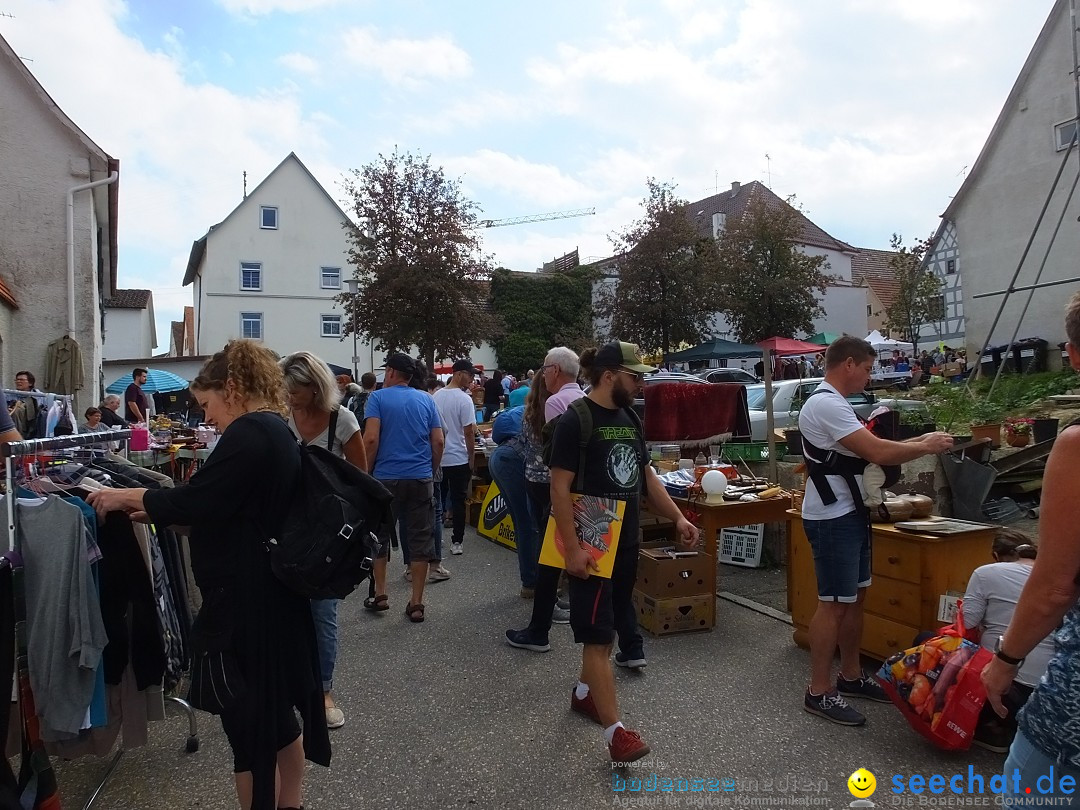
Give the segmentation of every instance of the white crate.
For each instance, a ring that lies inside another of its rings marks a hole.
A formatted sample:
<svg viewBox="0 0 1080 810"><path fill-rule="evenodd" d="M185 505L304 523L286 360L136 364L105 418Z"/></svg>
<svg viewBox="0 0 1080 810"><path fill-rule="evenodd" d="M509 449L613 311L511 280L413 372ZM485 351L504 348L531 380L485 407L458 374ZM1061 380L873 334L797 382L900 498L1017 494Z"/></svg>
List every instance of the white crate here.
<svg viewBox="0 0 1080 810"><path fill-rule="evenodd" d="M764 524L752 524L721 529L719 540L719 558L721 562L747 567L760 567L763 542Z"/></svg>

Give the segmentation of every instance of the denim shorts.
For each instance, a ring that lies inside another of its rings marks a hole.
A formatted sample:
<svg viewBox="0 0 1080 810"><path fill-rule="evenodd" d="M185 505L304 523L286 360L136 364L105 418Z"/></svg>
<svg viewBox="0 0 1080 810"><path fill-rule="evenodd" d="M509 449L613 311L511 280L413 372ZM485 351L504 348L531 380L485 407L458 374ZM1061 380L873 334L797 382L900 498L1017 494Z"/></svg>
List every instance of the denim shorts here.
<svg viewBox="0 0 1080 810"><path fill-rule="evenodd" d="M852 603L856 601L859 589L867 587L871 584L871 532L867 516L855 511L840 517L826 520L803 520L803 526L812 550L818 589L819 600Z"/></svg>

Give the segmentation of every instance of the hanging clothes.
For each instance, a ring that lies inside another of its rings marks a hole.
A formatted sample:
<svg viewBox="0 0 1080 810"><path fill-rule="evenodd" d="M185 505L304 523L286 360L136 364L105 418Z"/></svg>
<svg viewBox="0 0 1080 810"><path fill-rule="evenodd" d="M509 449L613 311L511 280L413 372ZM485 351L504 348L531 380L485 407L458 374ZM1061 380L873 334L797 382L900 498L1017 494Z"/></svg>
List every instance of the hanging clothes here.
<svg viewBox="0 0 1080 810"><path fill-rule="evenodd" d="M50 343L46 351L46 388L57 393L72 394L84 386L81 351L78 342L66 334L64 337Z"/></svg>

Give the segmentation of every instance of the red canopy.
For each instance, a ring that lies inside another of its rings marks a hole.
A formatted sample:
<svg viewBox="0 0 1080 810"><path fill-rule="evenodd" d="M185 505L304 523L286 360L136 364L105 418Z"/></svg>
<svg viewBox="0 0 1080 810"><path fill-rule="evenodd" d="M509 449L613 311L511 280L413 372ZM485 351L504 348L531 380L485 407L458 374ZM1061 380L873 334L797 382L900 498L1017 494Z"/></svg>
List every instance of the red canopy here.
<svg viewBox="0 0 1080 810"><path fill-rule="evenodd" d="M436 364L431 373L436 374L453 374L453 362L444 362L442 363ZM484 371L484 364L474 364L474 367L481 371Z"/></svg>
<svg viewBox="0 0 1080 810"><path fill-rule="evenodd" d="M788 338L778 337L773 337L756 343L756 345L770 350L777 355L791 355L814 354L820 353L824 348L820 345Z"/></svg>

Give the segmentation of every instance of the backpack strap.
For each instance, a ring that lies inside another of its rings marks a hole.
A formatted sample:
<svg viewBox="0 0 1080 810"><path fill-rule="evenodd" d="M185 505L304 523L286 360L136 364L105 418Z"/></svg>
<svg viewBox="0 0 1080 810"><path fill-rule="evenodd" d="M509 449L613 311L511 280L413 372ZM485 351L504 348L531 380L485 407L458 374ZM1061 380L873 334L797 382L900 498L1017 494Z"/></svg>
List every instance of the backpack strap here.
<svg viewBox="0 0 1080 810"><path fill-rule="evenodd" d="M340 406L336 406L332 411L328 428L327 450L332 453L336 432L336 426L337 424Z"/></svg>
<svg viewBox="0 0 1080 810"><path fill-rule="evenodd" d="M578 417L580 429L579 440L579 458L574 483L574 490L578 492L583 491L587 448L592 434L593 423L591 411L585 401L587 397L580 397L570 403L569 407L573 409Z"/></svg>
<svg viewBox="0 0 1080 810"><path fill-rule="evenodd" d="M814 445L800 432L801 436L803 456L806 463L808 476L813 483L823 504L828 505L836 503L837 498L826 476L837 475L845 480L852 495L856 511L868 514L856 476L861 475L869 462L862 458L844 455L833 450L827 451ZM830 391L819 388L807 396L806 400L820 393L830 393ZM846 399L837 395L847 406L851 407ZM856 414L859 421L865 424L864 420Z"/></svg>

